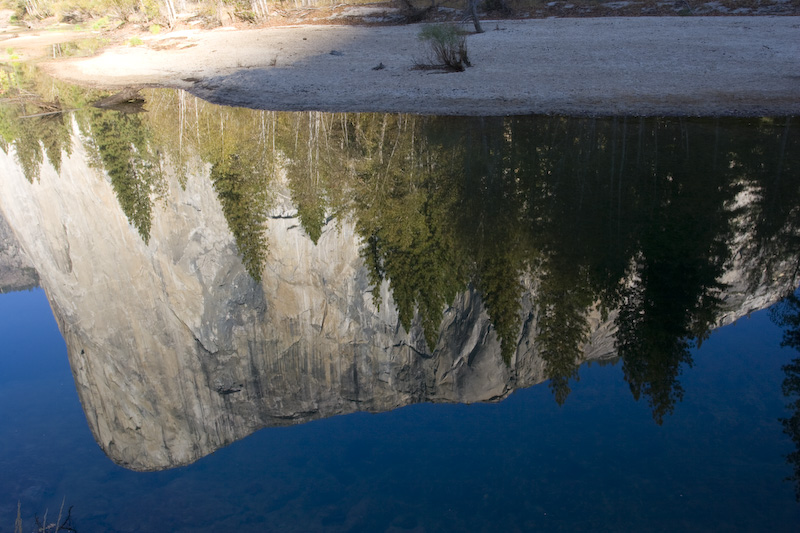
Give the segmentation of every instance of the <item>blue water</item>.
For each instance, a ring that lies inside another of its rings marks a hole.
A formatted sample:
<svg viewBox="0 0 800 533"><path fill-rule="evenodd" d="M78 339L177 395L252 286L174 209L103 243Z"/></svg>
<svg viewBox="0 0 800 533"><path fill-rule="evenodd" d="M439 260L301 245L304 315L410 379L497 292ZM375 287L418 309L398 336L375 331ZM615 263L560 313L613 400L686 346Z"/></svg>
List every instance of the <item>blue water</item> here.
<svg viewBox="0 0 800 533"><path fill-rule="evenodd" d="M779 347L781 332L762 311L714 333L694 355L695 364L681 377L686 396L660 427L653 422L648 404L634 401L618 365L583 366L564 407L557 406L546 384L520 391L501 403L470 405L417 405L378 415L353 414L287 428L265 429L187 467L156 473L133 473L111 463L92 440L72 381L64 345L42 290L0 295L0 531L12 531L19 500L27 531L33 531L33 514L56 514L63 497L72 508L73 525L82 533L97 531L760 531L798 531L800 512L791 483L782 480L792 473L783 456L793 449L777 418L788 415L781 392L782 366L799 354Z"/></svg>

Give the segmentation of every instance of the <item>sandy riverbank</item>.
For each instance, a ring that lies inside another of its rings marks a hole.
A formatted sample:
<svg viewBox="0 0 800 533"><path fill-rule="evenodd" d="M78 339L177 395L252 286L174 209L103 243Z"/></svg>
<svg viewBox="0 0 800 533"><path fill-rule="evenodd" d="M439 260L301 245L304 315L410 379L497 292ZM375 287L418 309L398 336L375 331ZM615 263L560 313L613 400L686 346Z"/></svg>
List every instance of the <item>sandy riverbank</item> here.
<svg viewBox="0 0 800 533"><path fill-rule="evenodd" d="M50 61L43 64L44 69L57 77L81 84L105 87L148 86L180 87L213 102L257 108L281 110L371 111L482 115L542 113L668 115L768 115L800 114L800 16L766 17L685 17L577 18L484 22L485 33L468 35L467 44L473 67L460 74L414 69L415 64L426 59L424 46L418 39L419 26L293 26L243 30L184 31L146 37L143 47L116 46L93 58Z"/></svg>

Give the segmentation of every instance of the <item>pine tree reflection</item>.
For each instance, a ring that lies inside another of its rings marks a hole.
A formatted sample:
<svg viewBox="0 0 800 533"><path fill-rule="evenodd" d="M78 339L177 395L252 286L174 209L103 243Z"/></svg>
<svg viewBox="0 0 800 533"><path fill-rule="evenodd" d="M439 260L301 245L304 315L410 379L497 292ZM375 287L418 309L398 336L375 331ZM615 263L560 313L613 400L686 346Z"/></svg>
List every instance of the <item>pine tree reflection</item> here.
<svg viewBox="0 0 800 533"><path fill-rule="evenodd" d="M796 357L782 368L786 376L782 384L782 392L789 402L786 407L791 412L789 417L780 419L784 433L792 439L795 449L786 456L787 461L793 468L793 474L786 479L794 483L796 499L800 503L800 357ZM781 345L800 351L800 299L797 293L788 296L771 310L771 317L776 324L785 328Z"/></svg>

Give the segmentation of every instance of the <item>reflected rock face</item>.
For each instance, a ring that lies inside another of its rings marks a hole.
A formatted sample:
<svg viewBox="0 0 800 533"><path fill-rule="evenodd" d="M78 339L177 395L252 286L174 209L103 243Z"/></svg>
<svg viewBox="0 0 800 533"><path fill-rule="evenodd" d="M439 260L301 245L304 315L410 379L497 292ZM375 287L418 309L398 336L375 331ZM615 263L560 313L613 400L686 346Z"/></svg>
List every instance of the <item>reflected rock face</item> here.
<svg viewBox="0 0 800 533"><path fill-rule="evenodd" d="M28 290L38 286L39 282L37 273L33 265L20 248L15 235L0 211L0 293Z"/></svg>
<svg viewBox="0 0 800 533"><path fill-rule="evenodd" d="M446 314L440 343L433 357L418 332L404 333L385 285L382 309L375 308L352 225L326 229L315 246L304 234L290 211L276 211L268 224L270 251L262 285L255 283L244 268L209 179L191 179L184 190L176 183L164 208L155 210L150 243L146 245L119 209L111 185L101 172L86 167L81 147L76 145L73 155L63 162L61 176L45 168L39 181L29 184L9 156L2 155L2 197L16 199L2 205L42 274L43 284L66 342L78 392L94 437L112 460L134 470L155 470L187 464L262 427L291 424L354 411L380 412L416 402L476 402L502 399L516 388L545 380L543 363L535 357L532 338L523 339L515 367L506 366L479 298L470 292L460 295Z"/></svg>
<svg viewBox="0 0 800 533"><path fill-rule="evenodd" d="M43 166L39 179L30 184L11 154L0 154L0 207L38 270L66 344L76 385L90 428L101 448L115 462L133 470L157 470L187 464L263 427L287 425L354 411L381 412L417 402L476 402L501 400L514 390L543 382L550 376L537 339L540 315L536 302L537 281L523 276L519 308L521 326L510 363L504 361L500 342L478 291L471 287L459 293L444 313L435 347L429 346L419 325L404 330L386 279L377 289L382 305L376 306L369 271L362 258L362 239L351 219L325 224L315 244L304 231L291 201L285 176L272 183L275 200L262 226L269 244L260 284L247 272L228 224L210 165L196 162L197 172L184 182L170 176L163 199L153 207L148 240L128 221L108 173L89 167L84 145L75 141L70 155L62 158L60 172ZM746 265L734 261L724 276L729 286L716 318L720 324L776 301L794 282L787 278L763 285L755 292L744 290ZM602 314L595 304L585 314L588 334L575 363L615 357L616 310ZM740 236L737 246L746 247L747 236Z"/></svg>

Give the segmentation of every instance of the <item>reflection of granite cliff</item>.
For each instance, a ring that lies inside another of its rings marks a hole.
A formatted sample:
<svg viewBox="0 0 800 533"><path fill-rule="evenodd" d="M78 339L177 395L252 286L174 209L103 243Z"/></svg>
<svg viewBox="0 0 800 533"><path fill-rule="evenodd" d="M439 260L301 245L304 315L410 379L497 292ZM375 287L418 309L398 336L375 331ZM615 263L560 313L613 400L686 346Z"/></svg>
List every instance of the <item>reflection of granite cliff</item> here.
<svg viewBox="0 0 800 533"><path fill-rule="evenodd" d="M38 286L39 282L35 268L21 250L14 234L0 210L0 293L27 290Z"/></svg>
<svg viewBox="0 0 800 533"><path fill-rule="evenodd" d="M260 428L294 423L352 411L382 411L416 402L489 401L503 398L516 388L529 386L547 379L533 336L536 328L530 288L523 300L524 324L517 352L509 368L502 361L499 344L477 295L463 293L445 315L437 348L430 354L419 330L406 334L400 326L385 283L382 290L384 304L379 310L373 305L366 274L358 255L358 240L351 224L326 229L316 247L305 235L288 207L278 207L268 226L270 252L261 287L245 273L208 175L191 177L184 189L172 182L167 199L155 206L150 243L146 245L123 215L107 177L86 167L84 149L76 142L72 155L64 160L60 177L48 166L34 185L27 182L11 157L1 153L0 201L26 252L37 266L69 351L74 378L90 426L100 446L115 462L137 470L161 469L189 463ZM613 356L612 325L592 313L593 336L584 357L593 359ZM767 290L754 300L741 294L727 306L737 315L760 307L775 297Z"/></svg>

